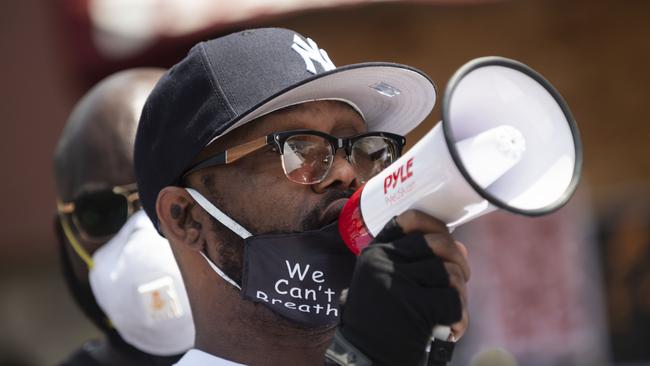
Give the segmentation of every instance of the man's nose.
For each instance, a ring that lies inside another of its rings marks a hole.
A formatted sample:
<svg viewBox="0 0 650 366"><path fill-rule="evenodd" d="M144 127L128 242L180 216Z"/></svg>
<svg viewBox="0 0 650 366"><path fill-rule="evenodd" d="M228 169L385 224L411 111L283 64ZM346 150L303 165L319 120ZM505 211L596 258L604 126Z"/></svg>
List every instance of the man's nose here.
<svg viewBox="0 0 650 366"><path fill-rule="evenodd" d="M329 189L334 188L344 190L355 190L361 187L360 181L357 177L357 173L355 168L346 158L345 152L341 148L334 157L334 160L328 174L322 182L312 185L312 189L317 193L322 193Z"/></svg>

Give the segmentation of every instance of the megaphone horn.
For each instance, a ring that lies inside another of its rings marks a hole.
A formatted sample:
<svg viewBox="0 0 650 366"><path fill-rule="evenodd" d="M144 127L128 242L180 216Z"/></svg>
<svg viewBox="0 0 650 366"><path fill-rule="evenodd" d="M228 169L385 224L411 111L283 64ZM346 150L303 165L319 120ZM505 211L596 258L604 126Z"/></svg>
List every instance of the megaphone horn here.
<svg viewBox="0 0 650 366"><path fill-rule="evenodd" d="M566 203L575 191L581 174L582 152L578 129L567 105L555 88L538 73L520 62L500 57L485 57L470 61L458 70L449 81L443 99L441 121L404 155L368 182L349 199L339 216L339 230L348 247L357 254L372 240L392 217L410 209L417 209L444 221L451 229L498 208L522 215L537 216L555 211Z"/></svg>

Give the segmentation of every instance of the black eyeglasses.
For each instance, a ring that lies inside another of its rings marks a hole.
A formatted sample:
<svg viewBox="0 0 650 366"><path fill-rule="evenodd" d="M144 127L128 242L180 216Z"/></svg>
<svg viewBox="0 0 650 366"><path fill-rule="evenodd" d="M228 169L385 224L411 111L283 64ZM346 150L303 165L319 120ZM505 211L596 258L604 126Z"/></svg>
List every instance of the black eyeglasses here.
<svg viewBox="0 0 650 366"><path fill-rule="evenodd" d="M57 202L57 208L59 215L67 214L72 216L72 220L77 228L80 235L84 240L99 241L117 233L126 222L130 216L140 208L139 198L136 183L131 184L84 192L75 197L72 202Z"/></svg>
<svg viewBox="0 0 650 366"><path fill-rule="evenodd" d="M370 132L346 138L338 138L319 131L309 130L293 130L289 131L276 132L229 149L223 152L198 162L187 170L184 176L204 168L232 163L241 158L267 146L271 146L280 153L284 172L288 179L298 184L314 184L322 182L326 177L332 165L336 153L340 148L345 151L347 160L354 166L357 173L357 178L364 182L371 178L399 158L406 140L403 136L385 132Z"/></svg>

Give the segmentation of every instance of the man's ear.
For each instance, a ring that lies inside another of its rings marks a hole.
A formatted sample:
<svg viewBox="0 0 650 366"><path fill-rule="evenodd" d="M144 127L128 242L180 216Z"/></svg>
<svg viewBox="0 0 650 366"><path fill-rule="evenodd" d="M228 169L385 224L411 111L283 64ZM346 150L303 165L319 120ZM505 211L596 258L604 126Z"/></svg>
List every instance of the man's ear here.
<svg viewBox="0 0 650 366"><path fill-rule="evenodd" d="M177 243L183 243L193 250L200 251L204 250L206 242L203 236L202 223L205 219L205 213L196 203L184 188L172 186L167 186L159 192L156 203L156 212L161 230L170 242Z"/></svg>

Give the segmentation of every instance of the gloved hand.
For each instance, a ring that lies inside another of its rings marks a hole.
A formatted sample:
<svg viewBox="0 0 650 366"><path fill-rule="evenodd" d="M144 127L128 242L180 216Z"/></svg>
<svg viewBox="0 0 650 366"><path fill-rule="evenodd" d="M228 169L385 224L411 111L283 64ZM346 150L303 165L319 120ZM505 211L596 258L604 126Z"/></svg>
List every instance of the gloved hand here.
<svg viewBox="0 0 650 366"><path fill-rule="evenodd" d="M417 365L424 359L425 351L435 325L450 325L456 322L454 331L462 333L467 325L467 313L464 307L465 283L469 277L469 271L463 246L452 239L443 223L419 211L408 211L390 221L374 242L359 255L338 331L348 341L372 360L375 365Z"/></svg>

